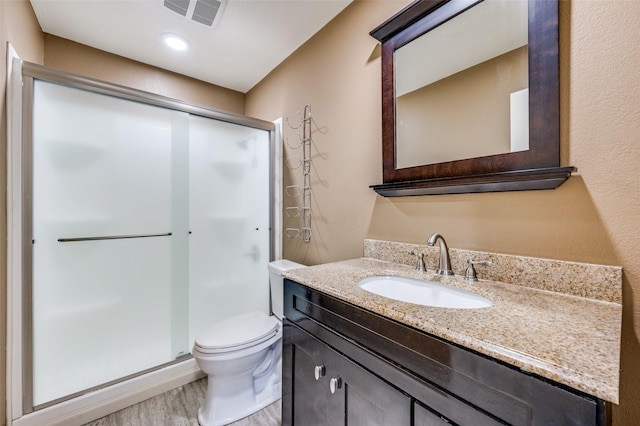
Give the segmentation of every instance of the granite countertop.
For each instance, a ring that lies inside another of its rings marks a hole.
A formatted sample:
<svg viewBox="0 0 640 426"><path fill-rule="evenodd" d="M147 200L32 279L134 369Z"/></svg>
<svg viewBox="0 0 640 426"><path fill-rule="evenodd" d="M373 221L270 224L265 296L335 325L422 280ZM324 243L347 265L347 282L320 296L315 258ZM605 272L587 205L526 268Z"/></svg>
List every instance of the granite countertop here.
<svg viewBox="0 0 640 426"><path fill-rule="evenodd" d="M284 273L285 277L307 286L438 337L497 359L519 368L613 403L618 403L620 345L622 305L617 303L492 281L467 282L459 276L447 277L436 276L434 271L417 272L411 266L368 258L361 258L291 270ZM377 275L393 275L435 281L474 292L492 301L492 307L477 309L455 309L428 307L389 299L362 290L357 283L362 278Z"/></svg>

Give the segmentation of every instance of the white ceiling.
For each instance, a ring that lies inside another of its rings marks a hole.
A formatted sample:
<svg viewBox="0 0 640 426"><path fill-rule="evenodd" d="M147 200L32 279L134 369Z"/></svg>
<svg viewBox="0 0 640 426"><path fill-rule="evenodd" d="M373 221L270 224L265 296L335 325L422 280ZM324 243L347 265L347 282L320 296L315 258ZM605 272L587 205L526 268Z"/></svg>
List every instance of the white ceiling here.
<svg viewBox="0 0 640 426"><path fill-rule="evenodd" d="M214 28L192 21L164 7L162 0L31 0L37 18L44 32L115 54L245 93L345 8L353 0L228 0ZM163 44L160 36L166 32L177 33L188 39L192 45L187 52L172 51Z"/></svg>

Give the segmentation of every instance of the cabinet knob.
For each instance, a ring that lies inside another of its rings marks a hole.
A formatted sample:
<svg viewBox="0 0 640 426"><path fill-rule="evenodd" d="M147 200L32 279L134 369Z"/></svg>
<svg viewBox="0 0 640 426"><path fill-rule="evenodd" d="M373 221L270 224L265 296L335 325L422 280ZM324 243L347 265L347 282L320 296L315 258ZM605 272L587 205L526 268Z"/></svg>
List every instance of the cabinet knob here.
<svg viewBox="0 0 640 426"><path fill-rule="evenodd" d="M342 381L340 377L336 377L331 379L329 384L331 393L333 394L339 389L342 387Z"/></svg>
<svg viewBox="0 0 640 426"><path fill-rule="evenodd" d="M314 374L316 382L319 378L325 376L326 372L326 370L325 365L316 365L315 368Z"/></svg>

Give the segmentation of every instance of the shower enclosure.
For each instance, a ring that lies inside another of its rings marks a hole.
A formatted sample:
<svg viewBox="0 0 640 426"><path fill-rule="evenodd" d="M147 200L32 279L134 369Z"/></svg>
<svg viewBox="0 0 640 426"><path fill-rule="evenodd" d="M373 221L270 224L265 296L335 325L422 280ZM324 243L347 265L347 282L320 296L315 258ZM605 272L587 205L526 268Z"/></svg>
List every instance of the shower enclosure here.
<svg viewBox="0 0 640 426"><path fill-rule="evenodd" d="M196 333L214 322L252 309L270 313L267 265L271 258L273 123L209 110L201 107L24 63L22 67L22 138L20 172L21 284L15 291L21 295L21 316L14 316L22 345L13 357L20 357L21 371L18 378L22 390L21 413L13 413L13 420L126 380L189 359Z"/></svg>

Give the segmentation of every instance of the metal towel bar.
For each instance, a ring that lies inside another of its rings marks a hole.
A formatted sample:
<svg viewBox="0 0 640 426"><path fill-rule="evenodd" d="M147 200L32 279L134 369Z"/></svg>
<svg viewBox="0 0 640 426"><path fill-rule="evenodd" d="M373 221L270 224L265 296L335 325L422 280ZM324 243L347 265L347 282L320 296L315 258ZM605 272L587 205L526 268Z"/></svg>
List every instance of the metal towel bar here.
<svg viewBox="0 0 640 426"><path fill-rule="evenodd" d="M76 242L87 241L110 240L124 239L143 238L160 237L171 236L173 233L165 233L163 234L154 234L132 235L106 236L87 237L65 238L60 238L56 241L61 242Z"/></svg>

